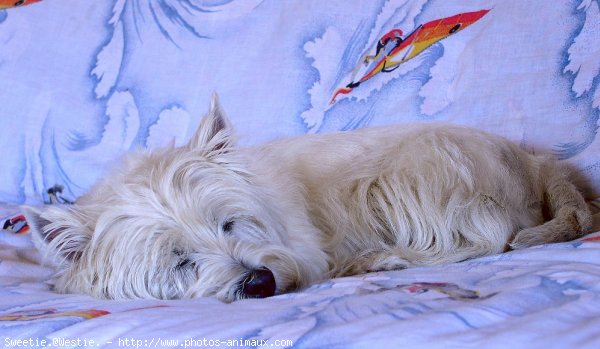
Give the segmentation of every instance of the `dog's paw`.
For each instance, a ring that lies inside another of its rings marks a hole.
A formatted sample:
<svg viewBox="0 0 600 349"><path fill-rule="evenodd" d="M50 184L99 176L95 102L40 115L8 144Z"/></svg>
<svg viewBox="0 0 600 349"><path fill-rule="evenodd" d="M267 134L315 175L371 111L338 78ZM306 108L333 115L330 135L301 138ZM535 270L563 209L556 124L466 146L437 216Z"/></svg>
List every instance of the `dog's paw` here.
<svg viewBox="0 0 600 349"><path fill-rule="evenodd" d="M412 266L412 264L398 255L388 251L382 251L378 252L373 252L362 256L357 259L350 269L350 274L360 274L372 272L398 270L405 269Z"/></svg>
<svg viewBox="0 0 600 349"><path fill-rule="evenodd" d="M367 272L385 271L405 269L411 266L409 262L397 255L392 253L386 252L376 253L372 262Z"/></svg>

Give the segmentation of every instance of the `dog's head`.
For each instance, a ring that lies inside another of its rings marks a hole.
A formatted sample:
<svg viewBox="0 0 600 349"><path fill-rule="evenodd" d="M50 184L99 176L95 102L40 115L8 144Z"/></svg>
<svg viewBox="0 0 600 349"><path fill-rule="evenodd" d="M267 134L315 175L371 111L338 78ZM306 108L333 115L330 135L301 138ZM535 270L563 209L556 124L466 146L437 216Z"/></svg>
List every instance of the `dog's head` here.
<svg viewBox="0 0 600 349"><path fill-rule="evenodd" d="M214 96L210 111L188 144L181 147L172 146L152 152L137 152L126 157L120 169L97 184L72 206L48 206L42 211L31 208L24 208L37 248L58 268L55 287L60 292L84 292L100 298L160 298L164 299L212 296L227 302L242 298L265 297L304 286L325 271L324 258L314 239L291 236L296 222L288 220L289 212L283 212L276 192L263 185L257 184L256 177L248 171L247 160L233 144L231 128Z"/></svg>

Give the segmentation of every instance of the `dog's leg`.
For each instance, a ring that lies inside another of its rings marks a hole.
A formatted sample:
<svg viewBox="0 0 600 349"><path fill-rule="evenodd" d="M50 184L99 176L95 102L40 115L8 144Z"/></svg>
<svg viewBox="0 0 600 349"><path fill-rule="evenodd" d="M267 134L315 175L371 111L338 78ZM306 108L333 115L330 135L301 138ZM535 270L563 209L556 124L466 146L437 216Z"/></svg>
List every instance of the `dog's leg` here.
<svg viewBox="0 0 600 349"><path fill-rule="evenodd" d="M544 181L544 200L552 219L542 225L522 230L517 233L510 244L512 248L516 249L540 244L567 241L582 237L591 227L592 221L590 212L583 197L573 183L569 180L568 171L565 167L557 165L549 161L541 166L541 176Z"/></svg>

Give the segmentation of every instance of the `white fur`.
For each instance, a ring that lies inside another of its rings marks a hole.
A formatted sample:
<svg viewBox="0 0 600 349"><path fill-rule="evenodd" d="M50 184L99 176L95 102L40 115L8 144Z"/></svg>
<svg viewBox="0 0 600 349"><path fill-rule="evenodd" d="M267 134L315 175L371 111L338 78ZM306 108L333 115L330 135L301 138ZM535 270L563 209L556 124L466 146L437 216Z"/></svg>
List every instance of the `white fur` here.
<svg viewBox="0 0 600 349"><path fill-rule="evenodd" d="M72 206L49 206L42 212L29 208L25 209L37 246L57 265L56 289L61 292L84 292L100 298L179 298L212 296L228 302L243 297L239 287L250 270L265 267L273 271L277 294L290 291L324 279L343 275L459 261L521 247L576 238L590 229L590 214L581 195L569 180L567 170L546 157L530 155L502 138L469 128L439 124L419 124L286 139L251 148L238 148L215 97L209 113L188 145L180 148L170 147L150 153L140 151L125 158L122 167L92 188ZM544 207L551 217L544 225Z"/></svg>

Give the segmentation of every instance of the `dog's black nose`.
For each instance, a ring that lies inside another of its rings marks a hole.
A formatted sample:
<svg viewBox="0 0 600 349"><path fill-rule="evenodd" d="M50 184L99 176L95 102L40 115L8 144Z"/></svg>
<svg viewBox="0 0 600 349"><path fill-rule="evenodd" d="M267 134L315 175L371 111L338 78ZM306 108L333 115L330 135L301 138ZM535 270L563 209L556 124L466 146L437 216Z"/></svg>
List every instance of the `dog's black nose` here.
<svg viewBox="0 0 600 349"><path fill-rule="evenodd" d="M263 298L273 296L275 292L276 286L274 275L268 268L263 267L259 269L251 271L243 281L241 287L242 294L247 298Z"/></svg>

